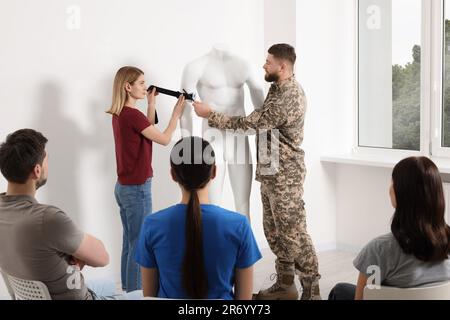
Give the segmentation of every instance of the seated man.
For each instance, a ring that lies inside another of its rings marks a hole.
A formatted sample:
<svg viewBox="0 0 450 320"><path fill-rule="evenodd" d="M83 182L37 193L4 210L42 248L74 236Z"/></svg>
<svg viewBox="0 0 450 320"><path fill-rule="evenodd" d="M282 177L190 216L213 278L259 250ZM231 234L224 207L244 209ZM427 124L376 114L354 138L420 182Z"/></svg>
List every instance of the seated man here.
<svg viewBox="0 0 450 320"><path fill-rule="evenodd" d="M0 195L0 269L8 275L28 280L42 281L47 287L53 300L105 299L86 286L80 270L86 265L94 267L103 267L109 263L109 256L102 242L98 239L81 231L67 215L59 208L38 203L35 197L36 190L46 183L48 171L48 155L45 149L47 139L40 133L30 129L23 129L10 134L4 143L0 145L0 170L8 182L7 192Z"/></svg>

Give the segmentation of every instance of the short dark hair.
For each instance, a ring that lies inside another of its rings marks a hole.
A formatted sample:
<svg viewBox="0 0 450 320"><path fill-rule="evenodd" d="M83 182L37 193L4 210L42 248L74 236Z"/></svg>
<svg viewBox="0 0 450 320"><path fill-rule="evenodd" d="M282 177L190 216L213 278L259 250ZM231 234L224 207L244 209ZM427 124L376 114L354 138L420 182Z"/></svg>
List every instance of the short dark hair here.
<svg viewBox="0 0 450 320"><path fill-rule="evenodd" d="M412 157L401 161L395 167L392 174L393 187L396 199L396 209L392 220L391 231L398 242L404 253L414 255L417 259L427 262L440 262L447 259L450 252L450 228L445 221L445 201L442 180L438 169L432 161L425 157Z"/></svg>
<svg viewBox="0 0 450 320"><path fill-rule="evenodd" d="M275 44L269 48L268 53L273 55L274 57L279 59L286 60L292 64L292 66L294 66L296 61L296 55L294 47L288 44Z"/></svg>
<svg viewBox="0 0 450 320"><path fill-rule="evenodd" d="M7 136L6 141L0 145L0 170L7 181L21 184L25 183L36 165L38 164L42 165L45 157L46 156L45 147L48 140L41 133L31 129L21 129Z"/></svg>

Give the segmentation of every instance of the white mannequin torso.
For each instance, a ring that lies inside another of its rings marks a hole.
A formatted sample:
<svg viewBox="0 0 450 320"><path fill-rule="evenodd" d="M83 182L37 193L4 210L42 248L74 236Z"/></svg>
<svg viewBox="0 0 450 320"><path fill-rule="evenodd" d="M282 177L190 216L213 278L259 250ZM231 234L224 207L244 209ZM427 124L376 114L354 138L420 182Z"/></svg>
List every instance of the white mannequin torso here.
<svg viewBox="0 0 450 320"><path fill-rule="evenodd" d="M209 53L195 60L187 65L183 73L182 88L189 92L197 92L201 100L206 102L212 106L215 111L226 114L229 116L245 116L245 95L244 84L248 86L253 104L255 109L261 108L264 102L264 95L262 87L248 62L232 53L223 45L216 45ZM192 107L188 105L181 120L181 127L192 134ZM207 120L203 120L203 133L210 128L207 123Z"/></svg>
<svg viewBox="0 0 450 320"><path fill-rule="evenodd" d="M197 90L202 100L207 101L215 107L215 111L223 113L232 116L245 116L244 99L244 85L247 79L248 73L245 69L249 67L242 61L232 57L221 57L214 54L208 54L205 59L200 62L204 64L203 73L197 84ZM236 70L241 70L238 72L232 72Z"/></svg>
<svg viewBox="0 0 450 320"><path fill-rule="evenodd" d="M252 101L255 109L262 108L264 101L264 91L251 66L248 62L232 53L222 45L216 45L210 52L188 64L184 70L181 88L189 92L197 92L200 99L212 106L213 110L231 116L245 116L245 89L244 84L248 86ZM210 142L216 153L216 160L218 164L217 176L210 189L210 201L217 204L221 201L223 182L227 164L235 201L236 210L249 216L249 199L252 180L252 170L251 157L242 155L250 155L248 138L241 135L232 135L225 139L225 133L209 127L207 119L202 121L202 133L204 138ZM192 106L188 104L181 119L181 129L186 130L185 134L193 134ZM237 140L232 136L238 136Z"/></svg>

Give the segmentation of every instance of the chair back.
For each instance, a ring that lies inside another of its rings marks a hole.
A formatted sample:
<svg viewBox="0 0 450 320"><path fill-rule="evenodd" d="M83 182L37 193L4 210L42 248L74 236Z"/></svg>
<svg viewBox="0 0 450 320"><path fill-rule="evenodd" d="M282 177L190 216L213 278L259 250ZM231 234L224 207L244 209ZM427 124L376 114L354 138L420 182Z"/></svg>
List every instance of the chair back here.
<svg viewBox="0 0 450 320"><path fill-rule="evenodd" d="M15 300L51 300L51 297L49 293L48 289L45 284L39 281L35 281L22 279L8 275L7 274L7 279L12 290L14 294Z"/></svg>
<svg viewBox="0 0 450 320"><path fill-rule="evenodd" d="M9 294L10 294L12 300L15 300L15 297L14 292L9 282L6 274L0 269L0 272L4 281L4 282Z"/></svg>
<svg viewBox="0 0 450 320"><path fill-rule="evenodd" d="M450 282L441 283L435 284L431 286L414 288L398 288L392 287L382 286L378 288L370 288L370 290L367 286L364 288L363 299L366 300L450 300Z"/></svg>

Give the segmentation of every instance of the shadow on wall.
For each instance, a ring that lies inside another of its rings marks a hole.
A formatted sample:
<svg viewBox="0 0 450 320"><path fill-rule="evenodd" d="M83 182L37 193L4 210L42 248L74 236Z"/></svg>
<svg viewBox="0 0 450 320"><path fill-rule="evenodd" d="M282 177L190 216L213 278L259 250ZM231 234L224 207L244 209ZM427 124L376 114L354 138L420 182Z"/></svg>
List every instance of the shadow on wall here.
<svg viewBox="0 0 450 320"><path fill-rule="evenodd" d="M83 146L83 136L81 131L75 122L64 114L65 103L63 97L63 91L57 82L47 81L40 86L39 90L38 107L36 120L36 124L32 127L41 132L48 138L47 149L49 157L49 175L47 184L43 187L47 193L46 203L59 207L71 217L77 224L81 224L82 216L80 212L79 179L78 175L80 159L80 153Z"/></svg>
<svg viewBox="0 0 450 320"><path fill-rule="evenodd" d="M103 209L109 216L117 211L114 196L114 187L116 180L116 173L114 147L111 124L111 117L105 113L110 99L110 93L109 82L104 81L103 90L95 92L98 99L92 99L87 109L91 129L89 133L83 132L75 120L69 117L64 111L67 105L63 99L65 90L55 82L47 82L42 85L39 92L38 112L35 125L32 127L42 132L49 140L47 147L49 155L49 178L46 186L47 198L48 203L59 207L82 226L83 215L104 215L97 212L88 212L82 213L80 204L87 200L80 193L84 183L94 185L97 193L95 200L95 206ZM88 159L94 160L83 167L90 173L88 181L82 181L81 168L82 155L88 151L94 156Z"/></svg>
<svg viewBox="0 0 450 320"><path fill-rule="evenodd" d="M106 79L99 87L103 88L97 92L98 99L92 99L89 104L88 108L89 119L90 125L93 129L86 140L86 147L92 149L96 157L97 161L93 166L98 181L105 185L105 187L96 189L98 193L97 199L105 205L108 213L114 212L118 211L114 196L114 189L117 178L116 170L115 149L111 121L111 115L107 114L106 111L110 105L111 95L110 81ZM118 219L120 217L117 213Z"/></svg>
<svg viewBox="0 0 450 320"><path fill-rule="evenodd" d="M114 196L114 187L117 179L114 142L111 124L111 116L105 113L111 100L111 79L106 79L98 85L92 99L88 100L88 105L82 108L86 110L90 130L85 133L75 119L69 116L65 111L69 104L64 100L65 90L55 81L48 81L42 84L39 90L38 107L33 128L43 133L48 139L47 149L49 156L49 178L47 184L42 189L42 194L47 196L44 202L61 208L69 216L85 231L91 232L102 240L113 257L119 255L122 242L122 231L119 212ZM94 194L83 192L83 190L94 190Z"/></svg>
<svg viewBox="0 0 450 320"><path fill-rule="evenodd" d="M92 99L89 104L88 109L89 119L92 130L90 135L86 142L87 146L92 149L95 156L95 161L92 165L95 171L96 180L89 183L95 183L96 187L96 194L95 201L98 201L102 212L92 212L96 217L96 225L107 226L104 228L105 236L101 238L108 244L107 248L113 259L118 256L120 257L120 250L122 246L122 226L120 220L119 209L114 196L114 190L117 179L114 141L112 127L112 116L105 112L111 103L112 87L111 79L108 78L101 81L99 86L100 90L96 92L97 99ZM113 264L119 266L121 261L114 261Z"/></svg>

